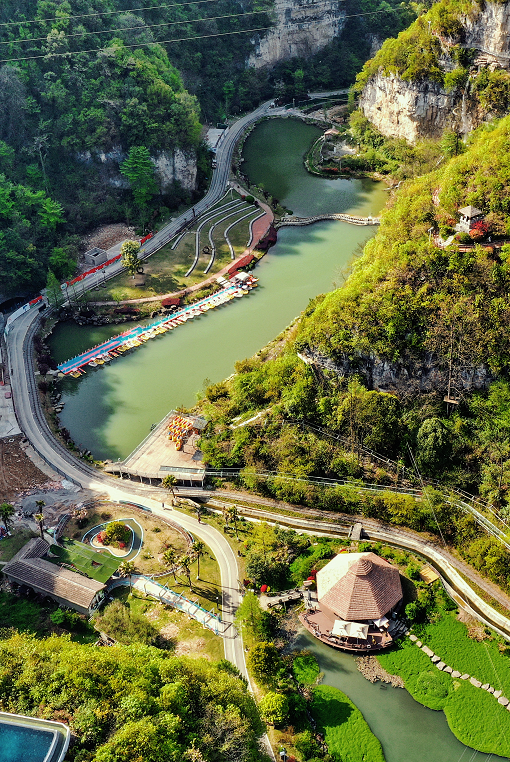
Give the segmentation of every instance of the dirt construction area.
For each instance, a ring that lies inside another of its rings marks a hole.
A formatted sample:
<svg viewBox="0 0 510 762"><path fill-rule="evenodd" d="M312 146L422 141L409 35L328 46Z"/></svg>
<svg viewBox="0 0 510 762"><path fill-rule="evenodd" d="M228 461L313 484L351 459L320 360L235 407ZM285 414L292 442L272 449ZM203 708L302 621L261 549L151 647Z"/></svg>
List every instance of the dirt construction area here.
<svg viewBox="0 0 510 762"><path fill-rule="evenodd" d="M33 490L44 485L49 481L49 477L38 469L25 453L25 446L26 442L22 434L11 437L0 438L0 501L12 502L20 493Z"/></svg>

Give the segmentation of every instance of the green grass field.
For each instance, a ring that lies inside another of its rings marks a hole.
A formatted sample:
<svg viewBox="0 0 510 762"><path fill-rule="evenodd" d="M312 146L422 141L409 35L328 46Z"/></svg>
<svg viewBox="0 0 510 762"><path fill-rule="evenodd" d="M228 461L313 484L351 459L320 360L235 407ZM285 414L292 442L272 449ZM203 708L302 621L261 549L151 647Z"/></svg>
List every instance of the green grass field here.
<svg viewBox="0 0 510 762"><path fill-rule="evenodd" d="M466 626L455 618L455 612L443 615L437 623L417 626L413 627L413 632L428 646L441 657L443 661L454 669L472 675L483 683L489 683L496 689L502 690L505 696L510 699L510 660L508 654L500 652L497 640L491 637L479 642L468 637Z"/></svg>
<svg viewBox="0 0 510 762"><path fill-rule="evenodd" d="M12 559L15 554L32 538L38 535L25 527L21 528L11 529L12 535L9 537L3 538L0 542L0 562L6 562Z"/></svg>
<svg viewBox="0 0 510 762"><path fill-rule="evenodd" d="M57 556L58 563L72 566L90 578L102 583L105 583L117 569L122 559L112 556L109 552L101 551L95 551L83 543L71 539L63 538L60 545L53 545L51 548L51 553ZM48 560L52 560L50 556Z"/></svg>
<svg viewBox="0 0 510 762"><path fill-rule="evenodd" d="M505 757L510 756L510 713L489 694L465 681L454 679L446 673L438 671L427 656L407 638L396 649L376 655L379 662L389 673L399 675L404 679L406 688L416 701L432 709L444 711L450 728L456 737L464 744L479 751ZM476 642L468 637L465 625L456 621L453 613L447 613L436 623L420 627L420 638L454 669L474 676L496 687L507 683L508 657L500 653L495 640Z"/></svg>
<svg viewBox="0 0 510 762"><path fill-rule="evenodd" d="M359 710L341 690L329 686L321 685L314 688L311 710L318 724L318 728L324 735L330 754L343 762L384 762L385 758L380 743L369 727Z"/></svg>

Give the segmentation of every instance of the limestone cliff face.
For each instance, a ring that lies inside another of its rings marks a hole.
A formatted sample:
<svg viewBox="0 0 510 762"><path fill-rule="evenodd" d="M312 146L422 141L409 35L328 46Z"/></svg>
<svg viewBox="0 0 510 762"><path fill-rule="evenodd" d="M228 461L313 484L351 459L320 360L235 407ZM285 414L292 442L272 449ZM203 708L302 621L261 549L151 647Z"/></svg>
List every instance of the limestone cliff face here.
<svg viewBox="0 0 510 762"><path fill-rule="evenodd" d="M248 64L257 68L274 65L278 62L296 56L305 57L315 53L324 47L340 34L344 24L345 13L340 0L276 0L274 7L277 25L258 41L256 49L249 59Z"/></svg>
<svg viewBox="0 0 510 762"><path fill-rule="evenodd" d="M426 354L420 359L411 359L394 362L381 358L374 354L352 358L343 357L334 360L310 348L299 353L299 357L306 363L317 368L320 373L321 369L333 372L342 377L357 374L362 377L368 389L408 396L418 394L433 392L446 393L448 386L448 370L438 367L432 355ZM455 388L466 392L487 389L493 379L487 367L481 366L477 368L459 370L454 374Z"/></svg>
<svg viewBox="0 0 510 762"><path fill-rule="evenodd" d="M454 46L475 50L475 56L469 70L470 78L466 86L448 90L433 81L405 81L395 74L384 75L381 70L370 77L361 94L359 105L365 115L384 136L404 138L413 144L422 137L439 137L445 129L454 129L465 135L491 117L490 113L484 112L470 86L473 78L484 68L510 70L510 1L505 3L484 3L479 6L474 3L471 13L459 16L462 28L456 39L449 39L438 36L441 49L439 66L445 73L459 67L452 54Z"/></svg>
<svg viewBox="0 0 510 762"><path fill-rule="evenodd" d="M471 102L467 96L459 96L458 91L448 92L437 83L428 81L417 83L404 81L395 75L385 76L380 72L370 79L364 89L358 105L365 115L382 134L393 137L403 138L412 143L423 137L440 137L445 128L460 128L460 132L467 133L479 124L481 120L476 104Z"/></svg>
<svg viewBox="0 0 510 762"><path fill-rule="evenodd" d="M162 190L165 190L175 181L179 182L184 189L188 191L196 190L197 166L196 155L194 151L185 152L181 149L177 149L172 152L168 151L161 152L152 158L156 168L156 176L159 181Z"/></svg>
<svg viewBox="0 0 510 762"><path fill-rule="evenodd" d="M508 68L508 62L510 58L510 2L505 3L486 3L482 9L471 15L462 17L462 21L465 31L465 43L467 47L475 48L481 52L497 57L502 57L502 63L507 62L504 68Z"/></svg>
<svg viewBox="0 0 510 762"><path fill-rule="evenodd" d="M197 166L197 161L195 152L191 150L186 152L181 149L176 149L172 151L162 151L152 156L152 160L155 166L156 174L156 180L163 193L176 181L187 191L192 191L196 190ZM88 164L95 164L99 166L99 170L105 184L117 188L129 188L129 181L120 173L119 166L127 156L120 147L116 147L108 152L85 152L78 154L79 161Z"/></svg>

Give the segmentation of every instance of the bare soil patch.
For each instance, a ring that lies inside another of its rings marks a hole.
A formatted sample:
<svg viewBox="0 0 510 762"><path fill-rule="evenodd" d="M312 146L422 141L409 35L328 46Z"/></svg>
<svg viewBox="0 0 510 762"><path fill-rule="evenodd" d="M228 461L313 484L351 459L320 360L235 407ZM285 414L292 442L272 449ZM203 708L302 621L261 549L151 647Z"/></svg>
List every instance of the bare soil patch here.
<svg viewBox="0 0 510 762"><path fill-rule="evenodd" d="M186 641L180 641L176 644L175 653L176 656L191 656L200 657L205 655L204 653L206 645L206 639L197 637Z"/></svg>
<svg viewBox="0 0 510 762"><path fill-rule="evenodd" d="M456 619L466 625L468 637L479 642L480 642L491 637L488 633L486 633L483 625L466 611L460 609Z"/></svg>
<svg viewBox="0 0 510 762"><path fill-rule="evenodd" d="M27 456L21 444L24 435L18 435L0 439L0 500L10 502L22 492L28 491L46 484L49 480L47 475L41 472Z"/></svg>
<svg viewBox="0 0 510 762"><path fill-rule="evenodd" d="M128 238L133 238L135 235L135 229L123 223L116 223L114 224L104 225L99 227L83 237L81 241L81 245L83 252L96 247L104 249L108 249L116 244L121 242Z"/></svg>
<svg viewBox="0 0 510 762"><path fill-rule="evenodd" d="M392 675L385 670L380 664L375 656L360 656L355 659L357 668L366 679L373 683L380 681L391 685L395 687L405 688L403 679L400 676Z"/></svg>

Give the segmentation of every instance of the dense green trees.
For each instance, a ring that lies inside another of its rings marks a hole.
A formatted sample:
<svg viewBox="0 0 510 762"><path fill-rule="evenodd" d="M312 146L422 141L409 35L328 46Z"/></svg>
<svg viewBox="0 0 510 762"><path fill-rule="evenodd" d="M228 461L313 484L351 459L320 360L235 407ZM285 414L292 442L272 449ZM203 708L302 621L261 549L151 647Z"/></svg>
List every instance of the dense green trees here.
<svg viewBox="0 0 510 762"><path fill-rule="evenodd" d="M99 762L162 762L192 758L188 752L195 749L209 762L226 762L233 759L248 762L265 759L256 742L262 728L253 699L231 665L212 664L207 661L174 657L153 647L138 645L97 648L72 642L66 637L35 638L29 635L13 634L0 640L0 658L2 665L2 679L0 683L0 706L7 711L33 715L42 711L45 717L59 719L70 724L75 738L71 759Z"/></svg>

